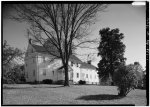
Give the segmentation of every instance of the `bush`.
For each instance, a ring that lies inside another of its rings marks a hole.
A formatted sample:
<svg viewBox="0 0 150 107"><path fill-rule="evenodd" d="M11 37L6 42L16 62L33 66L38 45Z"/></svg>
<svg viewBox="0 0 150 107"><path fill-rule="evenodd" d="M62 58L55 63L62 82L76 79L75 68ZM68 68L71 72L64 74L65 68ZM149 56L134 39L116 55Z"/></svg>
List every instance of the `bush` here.
<svg viewBox="0 0 150 107"><path fill-rule="evenodd" d="M62 85L64 85L64 80L58 80L58 82L57 80L55 84Z"/></svg>
<svg viewBox="0 0 150 107"><path fill-rule="evenodd" d="M50 79L46 79L41 82L44 84L52 84L53 82L54 81Z"/></svg>
<svg viewBox="0 0 150 107"><path fill-rule="evenodd" d="M4 70L3 68L3 83L6 84L16 84L25 83L25 77L24 72L19 65L17 65L11 68L9 66L5 67L7 66L3 66Z"/></svg>
<svg viewBox="0 0 150 107"><path fill-rule="evenodd" d="M3 77L3 84L15 84L15 82L11 79Z"/></svg>
<svg viewBox="0 0 150 107"><path fill-rule="evenodd" d="M143 88L146 89L146 75L144 75L143 80Z"/></svg>
<svg viewBox="0 0 150 107"><path fill-rule="evenodd" d="M78 83L84 85L82 84L86 84L86 81L80 80Z"/></svg>
<svg viewBox="0 0 150 107"><path fill-rule="evenodd" d="M138 80L138 82L135 88L138 89L142 89L144 84L143 85L143 80Z"/></svg>
<svg viewBox="0 0 150 107"><path fill-rule="evenodd" d="M119 91L118 95L121 96L126 96L130 91L134 89L137 84L137 79L133 66L130 65L126 66L123 65L119 67L118 70L117 69L114 73L113 80L116 86L118 86L118 91Z"/></svg>
<svg viewBox="0 0 150 107"><path fill-rule="evenodd" d="M111 86L112 85L112 81L109 77L107 78L101 78L100 81L100 85L107 86Z"/></svg>

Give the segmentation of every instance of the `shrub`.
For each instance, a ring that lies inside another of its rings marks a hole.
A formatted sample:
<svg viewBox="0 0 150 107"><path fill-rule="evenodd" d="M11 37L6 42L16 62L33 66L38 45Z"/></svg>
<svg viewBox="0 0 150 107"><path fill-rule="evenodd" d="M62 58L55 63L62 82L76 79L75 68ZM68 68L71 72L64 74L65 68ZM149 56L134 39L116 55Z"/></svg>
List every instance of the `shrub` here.
<svg viewBox="0 0 150 107"><path fill-rule="evenodd" d="M3 77L3 84L15 84L15 83L12 79Z"/></svg>
<svg viewBox="0 0 150 107"><path fill-rule="evenodd" d="M52 84L53 82L54 81L50 79L46 79L41 82L44 84Z"/></svg>
<svg viewBox="0 0 150 107"><path fill-rule="evenodd" d="M73 80L69 80L69 83L70 85L73 84Z"/></svg>
<svg viewBox="0 0 150 107"><path fill-rule="evenodd" d="M144 75L143 80L143 88L146 89L146 75Z"/></svg>
<svg viewBox="0 0 150 107"><path fill-rule="evenodd" d="M6 84L15 84L20 83L18 84L23 83L25 83L25 77L24 72L19 65L17 65L13 67L12 68L8 66L3 66L4 70L3 68L3 83Z"/></svg>
<svg viewBox="0 0 150 107"><path fill-rule="evenodd" d="M57 83L55 84L62 85L64 84L64 80L59 80L55 82Z"/></svg>
<svg viewBox="0 0 150 107"><path fill-rule="evenodd" d="M80 80L78 83L84 85L82 84L86 84L86 81Z"/></svg>
<svg viewBox="0 0 150 107"><path fill-rule="evenodd" d="M100 85L107 86L111 86L112 85L112 81L109 77L107 78L101 78L100 81Z"/></svg>
<svg viewBox="0 0 150 107"><path fill-rule="evenodd" d="M117 69L114 73L113 80L116 86L118 86L118 91L119 91L118 95L121 96L126 96L130 91L134 89L137 84L137 79L133 66L130 65L126 66L123 65L119 67L118 70Z"/></svg>

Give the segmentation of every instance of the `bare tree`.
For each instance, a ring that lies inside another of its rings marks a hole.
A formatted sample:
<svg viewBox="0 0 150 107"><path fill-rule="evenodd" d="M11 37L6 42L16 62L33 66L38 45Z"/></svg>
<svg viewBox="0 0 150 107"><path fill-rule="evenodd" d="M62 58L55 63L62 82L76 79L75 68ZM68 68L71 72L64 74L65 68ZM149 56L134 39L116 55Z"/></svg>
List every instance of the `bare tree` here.
<svg viewBox="0 0 150 107"><path fill-rule="evenodd" d="M22 61L23 60L23 56L24 52L21 50L20 49L11 47L8 45L6 40L4 40L3 45L3 66L8 66L6 67L11 66L11 64L15 62L14 60Z"/></svg>
<svg viewBox="0 0 150 107"><path fill-rule="evenodd" d="M72 49L86 43L92 43L96 41L94 40L89 40L86 38L88 34L87 32L90 25L94 23L96 20L96 14L97 12L101 12L108 6L105 4L16 4L12 7L14 7L17 13L12 18L18 21L23 21L27 22L32 26L29 30L30 34L31 35L47 50L49 54L54 56L56 58L60 58L64 67L65 73L65 81L64 86L69 86L68 75L68 63L70 56L72 53ZM53 45L58 50L59 54L55 54L51 51L48 50L50 49L43 44L48 40L50 41L49 43Z"/></svg>
<svg viewBox="0 0 150 107"><path fill-rule="evenodd" d="M3 83L9 83L11 80L11 83L15 83L15 81L10 77L15 77L13 78L17 80L18 79L17 74L21 74L22 73L18 70L20 65L18 64L22 62L23 62L24 51L21 50L17 48L12 47L8 44L6 40L4 40L3 43L3 47L2 62L3 60L2 65L2 69L3 67L2 73ZM13 68L17 67L17 69L15 69Z"/></svg>

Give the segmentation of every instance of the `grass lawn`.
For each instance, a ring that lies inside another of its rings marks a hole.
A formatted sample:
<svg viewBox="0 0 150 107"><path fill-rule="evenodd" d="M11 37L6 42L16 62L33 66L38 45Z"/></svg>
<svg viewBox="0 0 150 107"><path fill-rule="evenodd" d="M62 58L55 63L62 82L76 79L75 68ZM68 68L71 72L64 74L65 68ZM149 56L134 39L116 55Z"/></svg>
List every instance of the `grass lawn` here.
<svg viewBox="0 0 150 107"><path fill-rule="evenodd" d="M95 104L93 105L100 104L132 104L139 105L143 106L146 105L146 90L135 89L128 94L127 97L122 98L118 98L117 95L118 94L117 89L115 86L106 86L86 85L72 85L69 87L64 87L60 85L35 85L22 84L18 85L4 85L3 92L3 105L9 105L28 104L34 104L36 105L41 104L39 105L46 104L60 104L58 105L65 104L71 104L69 105L78 104L87 104L85 105L91 104Z"/></svg>

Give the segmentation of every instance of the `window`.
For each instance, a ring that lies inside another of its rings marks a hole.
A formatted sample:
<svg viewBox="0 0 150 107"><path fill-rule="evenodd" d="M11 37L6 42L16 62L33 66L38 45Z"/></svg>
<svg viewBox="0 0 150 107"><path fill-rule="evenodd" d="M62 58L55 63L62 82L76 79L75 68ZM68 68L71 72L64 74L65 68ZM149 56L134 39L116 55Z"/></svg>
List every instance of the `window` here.
<svg viewBox="0 0 150 107"><path fill-rule="evenodd" d="M52 71L53 73L53 77L54 75L54 71Z"/></svg>
<svg viewBox="0 0 150 107"><path fill-rule="evenodd" d="M92 75L90 75L91 80L92 79Z"/></svg>
<svg viewBox="0 0 150 107"><path fill-rule="evenodd" d="M42 56L38 56L38 63L42 63L43 61L43 60Z"/></svg>
<svg viewBox="0 0 150 107"><path fill-rule="evenodd" d="M45 57L43 55L43 62L45 62Z"/></svg>
<svg viewBox="0 0 150 107"><path fill-rule="evenodd" d="M78 64L77 62L77 66L78 68Z"/></svg>
<svg viewBox="0 0 150 107"><path fill-rule="evenodd" d="M26 78L28 78L28 73L26 73Z"/></svg>
<svg viewBox="0 0 150 107"><path fill-rule="evenodd" d="M73 62L71 62L71 66L73 66Z"/></svg>
<svg viewBox="0 0 150 107"><path fill-rule="evenodd" d="M86 74L86 78L88 78L88 74Z"/></svg>
<svg viewBox="0 0 150 107"><path fill-rule="evenodd" d="M33 76L35 76L35 70L33 70Z"/></svg>
<svg viewBox="0 0 150 107"><path fill-rule="evenodd" d="M27 63L26 66L27 68Z"/></svg>
<svg viewBox="0 0 150 107"><path fill-rule="evenodd" d="M77 78L79 78L79 73L77 73Z"/></svg>
<svg viewBox="0 0 150 107"><path fill-rule="evenodd" d="M45 57L45 61L48 61L50 59L47 57Z"/></svg>
<svg viewBox="0 0 150 107"><path fill-rule="evenodd" d="M43 69L43 75L46 76L46 69Z"/></svg>

